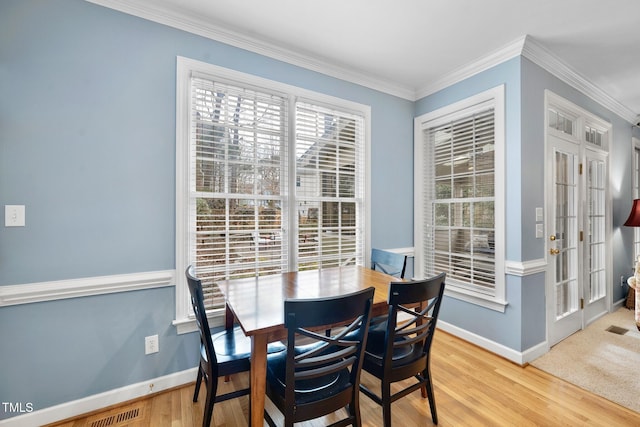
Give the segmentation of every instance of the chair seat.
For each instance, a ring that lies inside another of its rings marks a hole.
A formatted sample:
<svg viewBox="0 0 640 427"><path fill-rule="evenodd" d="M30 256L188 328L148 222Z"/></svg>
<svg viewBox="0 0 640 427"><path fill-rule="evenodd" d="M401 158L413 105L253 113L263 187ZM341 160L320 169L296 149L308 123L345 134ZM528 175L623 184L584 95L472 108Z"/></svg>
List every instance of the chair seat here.
<svg viewBox="0 0 640 427"><path fill-rule="evenodd" d="M219 363L227 360L248 357L251 352L251 342L249 337L245 336L243 332L239 326L235 326L232 331L232 333L226 330L212 334L212 339L215 351L218 356Z"/></svg>
<svg viewBox="0 0 640 427"><path fill-rule="evenodd" d="M349 372L346 368L342 370L328 375L297 381L295 386L296 398L296 404L303 404L333 396L351 387ZM286 382L286 363L287 351L280 352L268 355L267 362L267 382L271 388L271 391L277 393L284 401ZM312 346L301 346L297 348L295 353L299 354L310 350Z"/></svg>
<svg viewBox="0 0 640 427"><path fill-rule="evenodd" d="M226 361L241 359L249 357L251 350L251 341L250 337L245 336L240 326L235 326L230 334L227 330L212 334L212 339L215 351L218 359L218 363L223 363ZM286 350L286 346L281 342L268 343L268 354L280 352Z"/></svg>
<svg viewBox="0 0 640 427"><path fill-rule="evenodd" d="M367 340L365 358L369 355L373 355L377 358L382 358L384 355L386 346L385 337L387 326L386 320L371 326L370 327ZM405 346L394 347L392 359L395 361L409 356L413 351L414 346L410 345ZM399 336L395 341L398 342L405 341L407 340Z"/></svg>

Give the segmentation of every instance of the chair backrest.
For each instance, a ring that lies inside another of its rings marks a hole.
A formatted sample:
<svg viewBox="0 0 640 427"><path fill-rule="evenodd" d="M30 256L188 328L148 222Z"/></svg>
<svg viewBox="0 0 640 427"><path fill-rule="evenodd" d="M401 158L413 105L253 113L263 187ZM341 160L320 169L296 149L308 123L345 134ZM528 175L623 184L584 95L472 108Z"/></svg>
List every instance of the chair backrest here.
<svg viewBox="0 0 640 427"><path fill-rule="evenodd" d="M400 278L404 278L406 267L406 256L401 254L374 248L371 253L371 268L393 276L396 276Z"/></svg>
<svg viewBox="0 0 640 427"><path fill-rule="evenodd" d="M191 264L186 270L185 274L187 279L190 295L191 302L199 332L201 344L201 354L203 349L205 353L200 356L206 356L206 361L210 361L208 368L212 370L209 373L211 378L217 378L217 360L214 348L205 307L201 280L195 276L194 268Z"/></svg>
<svg viewBox="0 0 640 427"><path fill-rule="evenodd" d="M292 409L289 417L301 420L315 418L333 412L354 402L358 402L360 376L375 289L371 287L364 290L342 296L313 299L289 299L284 302L285 325L288 337L285 382L285 400L291 408L295 407L295 416ZM318 327L330 327L333 334L325 335L326 328ZM336 384L345 384L345 387L338 386L336 391ZM345 380L348 371L348 381Z"/></svg>
<svg viewBox="0 0 640 427"><path fill-rule="evenodd" d="M435 330L445 287L445 272L436 276L423 280L403 282L391 282L389 288L389 311L384 341L385 349L383 364L385 371L393 369L393 361L402 358L401 366L405 367L416 363L420 366L418 370L423 370L428 364L429 353Z"/></svg>

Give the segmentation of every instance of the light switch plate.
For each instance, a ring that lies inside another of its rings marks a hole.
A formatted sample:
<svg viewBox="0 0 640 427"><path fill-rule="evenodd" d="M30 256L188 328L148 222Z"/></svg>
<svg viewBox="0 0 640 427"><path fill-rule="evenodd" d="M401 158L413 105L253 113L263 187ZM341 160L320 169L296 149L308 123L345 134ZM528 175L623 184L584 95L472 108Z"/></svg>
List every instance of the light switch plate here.
<svg viewBox="0 0 640 427"><path fill-rule="evenodd" d="M25 227L25 205L5 205L5 227Z"/></svg>
<svg viewBox="0 0 640 427"><path fill-rule="evenodd" d="M536 214L536 222L540 222L543 221L543 208L539 207L538 206L535 210Z"/></svg>

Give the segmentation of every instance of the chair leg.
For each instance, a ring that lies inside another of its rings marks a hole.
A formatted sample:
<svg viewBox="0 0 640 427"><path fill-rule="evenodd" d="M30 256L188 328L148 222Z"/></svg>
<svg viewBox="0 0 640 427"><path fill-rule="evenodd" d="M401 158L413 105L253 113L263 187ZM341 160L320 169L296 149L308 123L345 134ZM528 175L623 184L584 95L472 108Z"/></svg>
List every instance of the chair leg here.
<svg viewBox="0 0 640 427"><path fill-rule="evenodd" d="M438 420L436 406L434 393L430 373L427 371L425 374L426 383L425 384L429 402L433 423L437 425L438 424Z"/></svg>
<svg viewBox="0 0 640 427"><path fill-rule="evenodd" d="M193 402L197 402L203 375L202 372L201 368L199 365L195 388L193 399Z"/></svg>
<svg viewBox="0 0 640 427"><path fill-rule="evenodd" d="M218 382L218 378L210 378L206 381L207 391L205 406L203 421L203 427L209 427L212 421L212 415L217 393Z"/></svg>
<svg viewBox="0 0 640 427"><path fill-rule="evenodd" d="M382 392L381 398L382 402L381 403L383 414L383 427L391 427L391 384L383 382L381 384L381 394Z"/></svg>
<svg viewBox="0 0 640 427"><path fill-rule="evenodd" d="M352 401L346 408L346 409L353 421L351 426L358 427L362 427L361 414L359 400L359 387L355 389L356 396L355 394Z"/></svg>
<svg viewBox="0 0 640 427"><path fill-rule="evenodd" d="M215 392L212 393L212 387L207 387L207 393L204 412L203 421L203 427L210 427L212 419L213 409L215 402Z"/></svg>

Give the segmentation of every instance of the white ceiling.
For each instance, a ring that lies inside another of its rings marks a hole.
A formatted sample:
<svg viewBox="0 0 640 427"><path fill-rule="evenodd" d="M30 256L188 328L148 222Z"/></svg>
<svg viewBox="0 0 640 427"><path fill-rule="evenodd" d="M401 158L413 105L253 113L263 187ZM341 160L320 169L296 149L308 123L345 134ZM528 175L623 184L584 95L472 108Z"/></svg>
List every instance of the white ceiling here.
<svg viewBox="0 0 640 427"><path fill-rule="evenodd" d="M203 34L217 34L224 41L300 64L308 63L313 70L325 67L359 82L370 82L374 88L388 88L387 92L399 94L420 94L437 82L527 36L531 38L572 71L617 102L633 116L640 114L640 1L632 0L302 0L88 0L162 22L170 16L172 25Z"/></svg>

